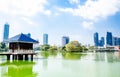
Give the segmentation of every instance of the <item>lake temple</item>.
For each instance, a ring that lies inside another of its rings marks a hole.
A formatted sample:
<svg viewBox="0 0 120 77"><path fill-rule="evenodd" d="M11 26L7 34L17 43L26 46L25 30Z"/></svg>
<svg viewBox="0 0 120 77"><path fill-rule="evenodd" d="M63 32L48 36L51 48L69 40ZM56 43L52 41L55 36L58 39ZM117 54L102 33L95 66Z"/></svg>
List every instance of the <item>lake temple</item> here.
<svg viewBox="0 0 120 77"><path fill-rule="evenodd" d="M40 43L38 41L33 39L25 34L21 33L22 34L19 34L13 37L8 40L9 44L9 52L7 52L0 54L1 55L6 55L7 56L7 60L11 60L9 59L16 60L28 60L30 57L31 62L33 59L33 55L34 55L38 54L34 52L33 49L33 44L35 44Z"/></svg>

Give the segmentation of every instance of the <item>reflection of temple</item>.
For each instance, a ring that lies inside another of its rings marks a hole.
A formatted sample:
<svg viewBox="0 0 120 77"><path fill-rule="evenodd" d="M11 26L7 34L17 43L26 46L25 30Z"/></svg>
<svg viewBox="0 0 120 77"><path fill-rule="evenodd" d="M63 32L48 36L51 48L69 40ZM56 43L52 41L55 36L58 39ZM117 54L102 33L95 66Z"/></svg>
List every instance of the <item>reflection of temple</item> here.
<svg viewBox="0 0 120 77"><path fill-rule="evenodd" d="M10 77L36 77L37 74L33 72L33 68L34 62L18 61L14 61L14 62L9 63L11 62L7 62L0 65L3 66L8 66L7 70L7 74L5 71L2 75L2 77L7 77L5 76Z"/></svg>

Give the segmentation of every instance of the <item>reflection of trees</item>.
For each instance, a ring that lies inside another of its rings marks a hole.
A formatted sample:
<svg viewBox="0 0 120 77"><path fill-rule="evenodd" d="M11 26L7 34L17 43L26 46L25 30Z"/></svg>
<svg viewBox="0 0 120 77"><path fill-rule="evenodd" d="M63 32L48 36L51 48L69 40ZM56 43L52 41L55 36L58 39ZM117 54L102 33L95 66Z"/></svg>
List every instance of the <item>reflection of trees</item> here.
<svg viewBox="0 0 120 77"><path fill-rule="evenodd" d="M0 64L2 66L8 66L7 73L5 73L4 72L3 77L36 77L37 75L37 73L34 73L32 69L33 69L33 66L34 62L18 61L10 62L6 61L8 62Z"/></svg>
<svg viewBox="0 0 120 77"><path fill-rule="evenodd" d="M47 69L48 64L48 60L47 59L43 59L43 63L42 61L43 67L45 69Z"/></svg>
<svg viewBox="0 0 120 77"><path fill-rule="evenodd" d="M43 58L48 58L50 56L56 57L58 53L58 51L42 51L41 54L42 57L43 55Z"/></svg>
<svg viewBox="0 0 120 77"><path fill-rule="evenodd" d="M85 56L85 54L77 53L62 53L63 58L66 59L74 60L79 59L83 56Z"/></svg>

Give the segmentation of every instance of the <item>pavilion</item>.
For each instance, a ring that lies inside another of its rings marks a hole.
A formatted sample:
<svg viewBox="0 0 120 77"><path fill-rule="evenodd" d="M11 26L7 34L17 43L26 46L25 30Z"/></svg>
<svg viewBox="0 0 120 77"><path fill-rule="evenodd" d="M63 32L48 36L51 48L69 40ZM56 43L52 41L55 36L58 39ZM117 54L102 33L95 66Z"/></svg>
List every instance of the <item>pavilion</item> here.
<svg viewBox="0 0 120 77"><path fill-rule="evenodd" d="M12 50L13 53L15 50L21 51L19 50L25 50L22 52L24 52L28 50L33 50L33 44L40 43L38 41L33 39L26 35L22 33L20 34L15 36L9 39L9 49Z"/></svg>
<svg viewBox="0 0 120 77"><path fill-rule="evenodd" d="M15 60L28 60L28 55L31 55L31 60L33 60L33 55L37 54L33 51L33 44L35 44L40 43L38 41L33 39L25 34L21 33L22 34L19 34L13 37L8 40L9 44L9 48L10 52L9 55L7 52L7 59L10 60L10 55L12 55L12 59Z"/></svg>

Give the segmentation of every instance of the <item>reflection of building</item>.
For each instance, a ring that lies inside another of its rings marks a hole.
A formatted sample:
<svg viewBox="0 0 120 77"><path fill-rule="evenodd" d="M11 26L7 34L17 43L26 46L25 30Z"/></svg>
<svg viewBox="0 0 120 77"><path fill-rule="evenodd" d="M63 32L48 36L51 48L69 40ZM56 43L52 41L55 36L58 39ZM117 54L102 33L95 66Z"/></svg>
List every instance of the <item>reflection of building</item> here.
<svg viewBox="0 0 120 77"><path fill-rule="evenodd" d="M43 44L48 44L48 34L43 34Z"/></svg>
<svg viewBox="0 0 120 77"><path fill-rule="evenodd" d="M107 32L106 39L106 45L108 46L112 46L113 44L113 37L111 32Z"/></svg>
<svg viewBox="0 0 120 77"><path fill-rule="evenodd" d="M69 38L70 37L64 36L62 38L62 46L64 46L69 43Z"/></svg>
<svg viewBox="0 0 120 77"><path fill-rule="evenodd" d="M9 36L9 24L7 22L4 26L4 31L3 38L3 42L6 42L8 40Z"/></svg>

